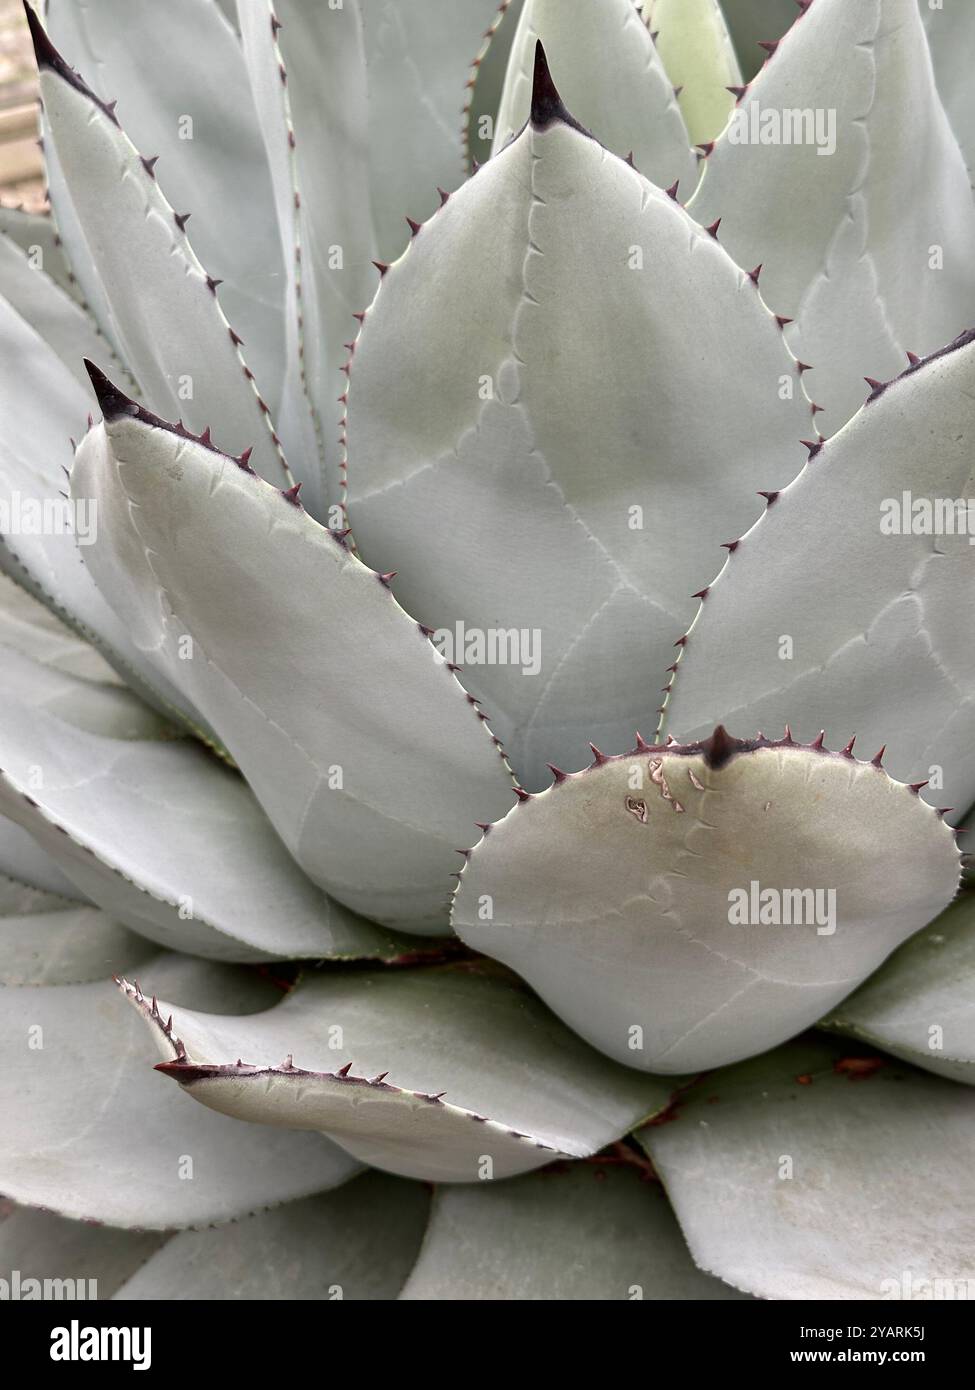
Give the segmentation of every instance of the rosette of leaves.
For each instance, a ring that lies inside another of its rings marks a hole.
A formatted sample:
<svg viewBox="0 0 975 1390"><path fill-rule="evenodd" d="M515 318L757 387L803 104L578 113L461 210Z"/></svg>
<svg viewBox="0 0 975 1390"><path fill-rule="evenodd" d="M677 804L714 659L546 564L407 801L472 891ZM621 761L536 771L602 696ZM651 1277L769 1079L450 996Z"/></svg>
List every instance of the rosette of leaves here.
<svg viewBox="0 0 975 1390"><path fill-rule="evenodd" d="M108 1294L149 1298L881 1298L905 1279L971 1279L975 925L955 831L975 795L974 557L964 528L933 528L939 501L971 498L975 409L975 220L966 155L975 137L960 67L973 7L921 12L915 0L726 0L530 0L497 8L495 0L51 1L29 18L38 58L51 217L3 209L0 242L0 813L3 1003L0 1263L38 1280L71 1264ZM831 904L826 915L782 916L784 902Z"/></svg>

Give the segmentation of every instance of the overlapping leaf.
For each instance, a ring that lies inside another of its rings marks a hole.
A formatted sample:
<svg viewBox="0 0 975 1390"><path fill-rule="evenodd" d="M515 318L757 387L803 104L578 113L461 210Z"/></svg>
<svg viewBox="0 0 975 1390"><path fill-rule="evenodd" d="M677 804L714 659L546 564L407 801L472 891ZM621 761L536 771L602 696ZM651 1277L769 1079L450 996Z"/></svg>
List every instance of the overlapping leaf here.
<svg viewBox="0 0 975 1390"><path fill-rule="evenodd" d="M620 1062L664 1074L726 1064L775 1045L813 1022L863 980L903 940L931 920L952 898L958 886L960 857L952 833L933 810L875 766L786 742L737 744L720 730L704 745L641 748L619 759L598 758L594 765L516 807L471 853L455 901L452 924L467 944L515 968L577 1033Z"/></svg>
<svg viewBox="0 0 975 1390"><path fill-rule="evenodd" d="M148 1230L168 1229L235 1219L258 1209L332 1188L356 1172L354 1160L320 1136L235 1124L200 1107L188 1106L163 1079L146 1072L143 1030L137 1018L121 1004L111 981L43 989L4 989L0 1017L0 1104L5 1119L0 1131L0 1191L17 1202L71 1217ZM161 953L148 966L158 985L203 1007L245 1010L266 1007L276 988L252 973Z"/></svg>
<svg viewBox="0 0 975 1390"><path fill-rule="evenodd" d="M145 997L126 984L126 992L145 1015L164 1061L160 1067L203 1105L244 1120L323 1131L364 1162L402 1175L444 1181L473 1182L498 1179L538 1168L556 1157L581 1157L595 1152L667 1104L668 1084L606 1061L563 1027L529 992L483 965L458 964L421 970L306 976L277 1008L244 1019L197 1013L178 1005L159 1002L159 1015L173 1014L173 1030L164 1032Z"/></svg>
<svg viewBox="0 0 975 1390"><path fill-rule="evenodd" d="M560 1166L498 1185L486 1184L439 1188L435 1193L429 1228L416 1265L400 1297L410 1301L490 1300L735 1300L741 1294L695 1269L661 1188L618 1155L608 1161Z"/></svg>
<svg viewBox="0 0 975 1390"><path fill-rule="evenodd" d="M573 769L584 764L590 738L612 752L629 747L635 729L651 724L675 640L694 608L690 595L709 579L707 552L762 508L754 490L779 486L795 475L799 438L811 426L798 368L754 284L675 202L576 128L557 98L542 55L537 63L535 119L517 139L449 200L386 275L355 349L349 391L349 512L356 538L369 562L398 571L394 590L411 613L440 634L472 693L483 701L525 787L545 785L547 760ZM745 357L748 375L707 366Z"/></svg>
<svg viewBox="0 0 975 1390"><path fill-rule="evenodd" d="M704 226L720 216L722 238L740 265L764 262L763 288L774 310L797 320L789 338L799 357L815 367L815 393L830 432L850 417L862 398L858 383L864 375L884 380L902 369L907 351L928 354L969 326L975 316L975 215L969 177L934 84L916 0L815 0L801 16L741 101L737 113L710 155L690 209Z"/></svg>
<svg viewBox="0 0 975 1390"><path fill-rule="evenodd" d="M157 718L126 691L85 682L41 666L5 648L0 673L3 710L0 727L0 810L30 832L81 892L115 918L156 942L215 959L246 961L304 957L395 956L402 946L329 900L294 865L243 781L191 741L174 740Z"/></svg>
<svg viewBox="0 0 975 1390"><path fill-rule="evenodd" d="M698 1267L760 1297L793 1300L969 1298L975 1277L971 1148L975 1131L975 1092L828 1039L801 1041L701 1081L682 1097L670 1124L646 1127L639 1134L662 1178Z"/></svg>
<svg viewBox="0 0 975 1390"><path fill-rule="evenodd" d="M868 754L886 744L885 764L893 776L908 783L931 779L923 795L936 806L966 808L975 798L975 755L969 729L975 698L975 659L968 625L962 618L975 598L975 551L968 541L975 528L972 445L975 434L975 341L970 334L880 391L841 433L815 452L800 477L781 493L753 530L740 540L708 594L687 636L668 709L668 730L675 736L696 737L720 718L738 735L789 724L798 737L808 740L824 727L834 747L856 735Z"/></svg>
<svg viewBox="0 0 975 1390"><path fill-rule="evenodd" d="M866 984L830 1014L821 1026L862 1039L933 1073L969 1084L975 1083L975 896L965 893L926 930L911 938Z"/></svg>
<svg viewBox="0 0 975 1390"><path fill-rule="evenodd" d="M211 720L289 849L308 874L356 912L418 932L446 932L455 846L473 843L476 821L502 813L512 799L508 772L478 714L429 642L396 604L378 575L365 568L335 534L319 526L295 501L254 476L245 465L139 411L98 378L106 423L87 438L71 477L72 496L97 497L102 524L87 566L137 643Z"/></svg>

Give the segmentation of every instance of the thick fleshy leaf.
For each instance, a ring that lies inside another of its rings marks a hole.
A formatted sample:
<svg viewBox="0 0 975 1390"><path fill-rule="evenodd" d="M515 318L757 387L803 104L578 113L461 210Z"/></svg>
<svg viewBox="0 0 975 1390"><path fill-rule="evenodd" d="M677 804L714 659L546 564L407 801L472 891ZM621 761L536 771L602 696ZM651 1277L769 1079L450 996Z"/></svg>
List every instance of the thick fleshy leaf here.
<svg viewBox="0 0 975 1390"><path fill-rule="evenodd" d="M975 1173L970 1157L975 1136L975 1092L900 1064L848 1051L831 1039L804 1040L700 1081L682 1096L668 1124L645 1127L638 1136L647 1149L673 1203L692 1254L700 1268L760 1297L793 1300L968 1298L973 1284Z"/></svg>
<svg viewBox="0 0 975 1390"><path fill-rule="evenodd" d="M429 0L405 10L400 0L358 0L367 85L370 192L378 255L387 262L402 252L409 234L404 219L408 214L419 221L428 217L438 204L437 185L451 192L465 178L463 109L473 63L487 30L496 19L499 0ZM301 0L287 0L287 8L294 10Z"/></svg>
<svg viewBox="0 0 975 1390"><path fill-rule="evenodd" d="M0 1127L0 1190L15 1201L68 1216L147 1230L176 1228L238 1218L254 1210L334 1187L356 1172L352 1159L321 1136L232 1123L199 1107L188 1106L164 1081L146 1070L144 1030L130 1011L121 1006L112 982L41 989L5 989L0 1014L0 1103L5 1122ZM224 1007L242 1011L264 1007L277 990L252 972L163 954L148 965L160 987L192 1000L199 1007Z"/></svg>
<svg viewBox="0 0 975 1390"><path fill-rule="evenodd" d="M0 810L30 832L82 892L115 918L157 943L213 959L245 961L308 957L383 957L400 953L403 946L331 901L295 866L244 782L192 741L174 740L154 716L127 692L80 681L26 660L8 648L1 653Z"/></svg>
<svg viewBox="0 0 975 1390"><path fill-rule="evenodd" d="M931 353L975 320L975 215L969 177L934 84L916 0L815 0L785 37L712 151L690 209L704 226L721 217L721 237L740 265L764 262L763 289L774 310L797 320L788 337L799 358L815 366L815 391L829 431L837 429L858 408L861 377L888 378L901 369L907 352Z"/></svg>
<svg viewBox="0 0 975 1390"><path fill-rule="evenodd" d="M246 1220L203 1231L186 1231L173 1237L113 1295L122 1300L232 1300L343 1301L396 1299L420 1248L430 1204L429 1192L422 1186L379 1173L366 1173L337 1191L294 1202Z"/></svg>
<svg viewBox="0 0 975 1390"><path fill-rule="evenodd" d="M891 781L881 768L815 747L732 741L720 727L705 745L646 747L614 760L599 755L591 767L517 806L470 854L454 903L453 926L466 943L516 969L575 1031L618 1061L661 1073L686 1072L722 1065L774 1046L813 1022L854 988L896 947L949 904L958 886L961 860L952 831L911 790Z"/></svg>
<svg viewBox="0 0 975 1390"><path fill-rule="evenodd" d="M475 822L507 810L512 794L508 771L471 703L431 644L393 600L379 576L364 567L337 536L240 464L139 410L101 379L97 382L107 426L90 434L71 477L72 494L97 498L102 524L87 565L136 641L214 724L288 848L312 878L362 915L416 932L446 932L455 846L473 843Z"/></svg>
<svg viewBox="0 0 975 1390"><path fill-rule="evenodd" d="M410 1301L493 1300L736 1300L742 1294L696 1270L662 1189L636 1167L634 1163L613 1159L558 1166L504 1183L440 1188L435 1193L429 1228L417 1263L400 1297Z"/></svg>
<svg viewBox="0 0 975 1390"><path fill-rule="evenodd" d="M344 359L342 343L352 310L347 308L330 336L320 321L315 253L315 222L329 222L316 197L325 190L328 210L337 206L368 211L368 198L352 199L341 197L343 182L336 169L320 167L331 159L348 159L349 143L342 132L329 141L310 142L316 156L306 168L306 135L299 155L292 113L293 99L301 101L305 87L289 79L278 38L281 25L270 0L242 0L239 17L243 52L266 151L276 207L276 230L286 281L283 305L285 348L281 397L275 423L294 475L303 485L305 506L320 520L343 526L341 506L337 518L329 512L329 498L340 498L338 430L323 427L321 409L325 407L325 418L336 425L341 416L336 372ZM344 110L350 93L326 86L320 94L329 118ZM355 241L363 256L357 283L366 286L372 227L365 226ZM315 28L329 13L328 6L302 6L299 21ZM352 11L330 27L331 39L358 31ZM308 45L298 42L299 55L308 55ZM327 372L320 360L332 352ZM346 282L352 274L330 277ZM314 61L318 50L313 48L309 60ZM336 64L346 73L350 65Z"/></svg>
<svg viewBox="0 0 975 1390"><path fill-rule="evenodd" d="M734 43L741 69L746 80L753 77L766 56L760 45L767 43L774 45L800 16L799 0L720 0L722 10Z"/></svg>
<svg viewBox="0 0 975 1390"><path fill-rule="evenodd" d="M824 1019L821 1026L862 1039L936 1074L975 1085L975 894L962 895L932 926L912 938L859 990Z"/></svg>
<svg viewBox="0 0 975 1390"><path fill-rule="evenodd" d="M111 354L111 349L87 312L48 275L40 262L33 263L28 252L24 251L6 235L0 235L0 295L47 343L87 392L89 385L84 365L85 358L105 358Z"/></svg>
<svg viewBox="0 0 975 1390"><path fill-rule="evenodd" d="M541 41L564 99L576 118L601 144L622 158L632 151L636 166L646 178L663 189L679 180L688 195L696 184L698 157L694 154L670 76L666 72L646 26L632 0L525 0L512 49L496 124L493 151L499 152L520 132L531 114L537 42Z"/></svg>
<svg viewBox="0 0 975 1390"><path fill-rule="evenodd" d="M46 0L46 28L55 46L105 103L116 101L126 131L139 150L160 160L155 174L169 204L182 214L192 213L191 243L211 275L223 281L219 300L247 346L247 359L276 414L283 345L283 261L276 233L271 183L240 44L211 0L104 0L79 6L74 0Z"/></svg>
<svg viewBox="0 0 975 1390"><path fill-rule="evenodd" d="M459 1182L498 1179L540 1167L555 1157L591 1155L667 1105L668 1083L607 1062L564 1028L525 988L486 964L468 963L417 970L305 976L277 1008L243 1019L203 1014L161 1001L155 1014L144 996L123 981L127 996L142 1009L164 1061L159 1067L204 1105L244 1120L323 1131L365 1163L410 1177ZM173 1027L164 1032L160 1020L172 1011Z"/></svg>
<svg viewBox="0 0 975 1390"><path fill-rule="evenodd" d="M157 1233L126 1231L65 1219L47 1211L19 1208L0 1222L0 1279L6 1280L10 1298L55 1300L82 1298L87 1301L107 1298L161 1248L168 1237Z"/></svg>
<svg viewBox="0 0 975 1390"><path fill-rule="evenodd" d="M49 124L41 106L40 116L41 140L44 153L45 178L52 209L51 216L57 237L82 303L93 317L101 331L117 354L120 350L120 336L114 320L100 272L93 259L64 174Z"/></svg>
<svg viewBox="0 0 975 1390"><path fill-rule="evenodd" d="M222 443L235 451L253 447L252 466L277 481L288 480L288 473L267 416L267 409L244 361L236 337L218 302L216 282L200 264L184 229L154 176L151 156L140 154L125 134L116 116L60 57L29 10L39 69L42 100L68 189L94 263L103 280L122 354L153 407L200 430L212 424L220 429Z"/></svg>
<svg viewBox="0 0 975 1390"><path fill-rule="evenodd" d="M32 263L40 266L63 290L80 303L84 301L84 295L69 265L62 242L50 213L42 213L0 205L0 231L30 256Z"/></svg>
<svg viewBox="0 0 975 1390"><path fill-rule="evenodd" d="M308 507L321 519L342 501L341 443L345 380L341 374L355 328L353 316L367 307L375 288L374 257L388 263L401 253L409 237L406 217L425 218L437 204L437 186L453 190L464 176L462 108L466 84L485 29L494 20L498 0L425 0L405 14L398 0L349 0L341 6L282 0L240 0L243 43L274 177L279 226L289 278L289 368L281 430L283 440L303 439L315 462L295 472L310 482ZM318 438L309 445L306 398L311 401Z"/></svg>
<svg viewBox="0 0 975 1390"><path fill-rule="evenodd" d="M975 435L975 335L970 334L884 388L878 388L850 425L814 453L803 472L737 545L704 601L683 645L666 724L674 736L696 737L720 718L739 735L788 724L804 740L824 727L836 747L855 735L868 753L886 744L885 764L893 777L910 782L931 779L923 796L937 806L964 809L975 800L975 745L971 736L975 697L975 655L963 615L975 600L975 549L969 544L975 510L972 452Z"/></svg>
<svg viewBox="0 0 975 1390"><path fill-rule="evenodd" d="M783 486L799 467L798 437L811 426L797 365L753 283L677 204L579 130L559 102L540 53L533 123L445 204L389 272L368 314L354 354L349 393L349 512L366 560L399 573L393 589L410 613L441 634L471 693L482 700L525 787L547 784L546 761L577 769L587 760L589 739L617 753L630 746L635 729L652 724L674 642L695 609L690 595L710 579L708 550L762 509L755 490ZM747 375L706 366L748 358Z"/></svg>
<svg viewBox="0 0 975 1390"><path fill-rule="evenodd" d="M691 143L698 146L716 138L724 127L734 104L734 95L729 89L742 84L741 73L719 0L649 0L644 9L644 19L654 37L657 52L669 77L679 92L679 104Z"/></svg>
<svg viewBox="0 0 975 1390"><path fill-rule="evenodd" d="M0 645L11 648L34 661L84 680L116 686L123 684L117 673L104 659L97 650L68 627L52 612L6 575L0 573Z"/></svg>
<svg viewBox="0 0 975 1390"><path fill-rule="evenodd" d="M949 0L949 4L933 5L927 0L918 0L921 15L924 22L938 90L971 175L975 178L975 88L972 83L969 56L975 43L975 7L960 0Z"/></svg>
<svg viewBox="0 0 975 1390"><path fill-rule="evenodd" d="M65 501L65 475L74 454L72 440L83 435L92 400L47 342L0 295L0 570L13 577L93 644L138 692L172 717L200 730L200 718L161 674L153 672L86 572L82 556L98 526L97 512L85 498L72 512Z"/></svg>
<svg viewBox="0 0 975 1390"><path fill-rule="evenodd" d="M79 890L61 871L54 860L44 852L30 834L5 816L0 816L0 874L40 891L63 897L80 898Z"/></svg>
<svg viewBox="0 0 975 1390"><path fill-rule="evenodd" d="M154 947L117 924L99 910L84 903L46 892L0 873L0 984L10 986L75 984L107 979L112 973L139 965L158 953Z"/></svg>
<svg viewBox="0 0 975 1390"><path fill-rule="evenodd" d="M465 113L465 153L468 166L473 170L477 165L485 163L491 157L496 119L502 96L505 76L524 0L499 0L498 9L491 26L485 33L482 46L475 61Z"/></svg>

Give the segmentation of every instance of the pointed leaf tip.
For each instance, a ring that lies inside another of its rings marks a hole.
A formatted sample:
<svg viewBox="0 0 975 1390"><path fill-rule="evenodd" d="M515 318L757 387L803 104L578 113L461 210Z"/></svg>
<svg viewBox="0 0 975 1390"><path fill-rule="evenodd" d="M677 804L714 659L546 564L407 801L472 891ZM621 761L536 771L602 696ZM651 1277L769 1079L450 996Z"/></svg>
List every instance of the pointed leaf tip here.
<svg viewBox="0 0 975 1390"><path fill-rule="evenodd" d="M105 421L138 413L138 405L122 392L90 359L83 360Z"/></svg>
<svg viewBox="0 0 975 1390"><path fill-rule="evenodd" d="M737 741L732 738L722 724L718 724L709 738L702 743L701 749L708 766L713 769L718 769L728 762L738 745Z"/></svg>
<svg viewBox="0 0 975 1390"><path fill-rule="evenodd" d="M555 121L559 121L588 136L590 133L573 118L567 109L554 83L543 44L539 39L536 43L530 118L530 122L536 129L542 129Z"/></svg>

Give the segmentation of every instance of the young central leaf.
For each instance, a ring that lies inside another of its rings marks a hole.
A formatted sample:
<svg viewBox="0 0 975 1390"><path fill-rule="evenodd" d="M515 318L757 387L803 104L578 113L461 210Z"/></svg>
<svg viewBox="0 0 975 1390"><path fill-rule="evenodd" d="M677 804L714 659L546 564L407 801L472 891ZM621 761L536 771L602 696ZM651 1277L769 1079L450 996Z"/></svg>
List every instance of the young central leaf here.
<svg viewBox="0 0 975 1390"><path fill-rule="evenodd" d="M550 790L522 802L472 851L455 899L453 925L467 944L511 965L581 1035L619 1061L662 1074L724 1065L773 1046L812 1023L852 990L900 943L930 920L955 895L960 859L951 830L910 788L892 781L878 765L791 742L733 741L720 727L706 744L641 747L628 756L597 759L590 769L569 777L559 774Z"/></svg>

